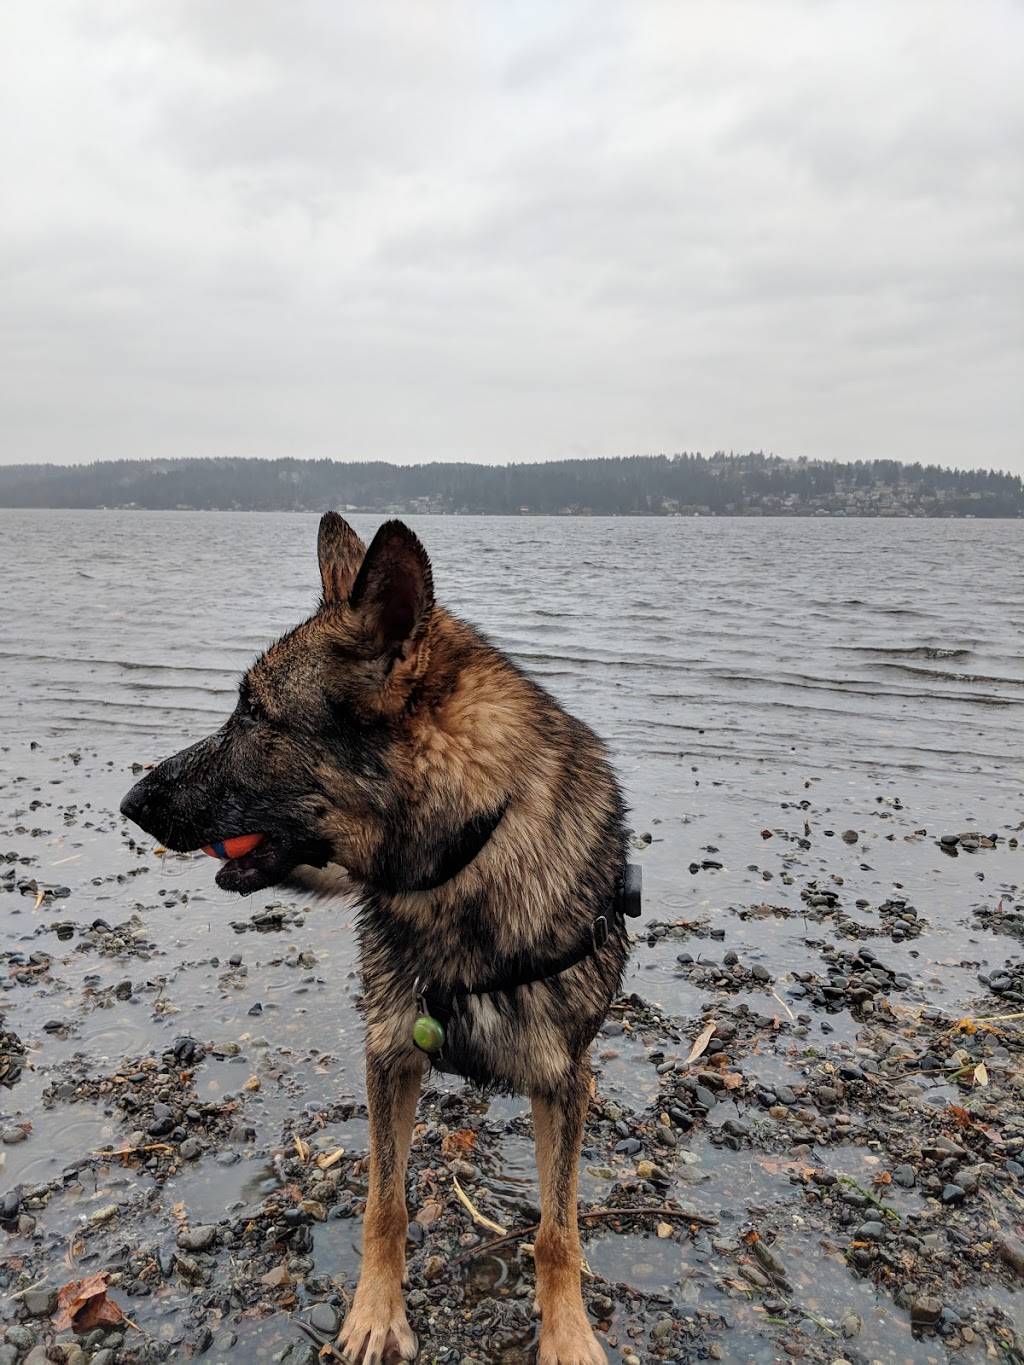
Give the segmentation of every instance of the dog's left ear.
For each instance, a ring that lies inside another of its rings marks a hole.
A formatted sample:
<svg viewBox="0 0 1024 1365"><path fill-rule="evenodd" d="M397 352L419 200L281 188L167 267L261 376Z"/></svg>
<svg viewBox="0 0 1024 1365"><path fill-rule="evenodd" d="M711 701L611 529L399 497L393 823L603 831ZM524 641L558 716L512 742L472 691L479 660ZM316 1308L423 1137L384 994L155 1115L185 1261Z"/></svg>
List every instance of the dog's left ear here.
<svg viewBox="0 0 1024 1365"><path fill-rule="evenodd" d="M337 512L329 511L321 518L318 534L318 560L323 589L323 606L335 606L347 601L366 553L366 546L350 525Z"/></svg>
<svg viewBox="0 0 1024 1365"><path fill-rule="evenodd" d="M383 524L378 530L363 560L349 598L349 607L357 613L367 634L380 653L407 657L421 636L434 603L431 566L426 551L417 537L404 523L394 520Z"/></svg>

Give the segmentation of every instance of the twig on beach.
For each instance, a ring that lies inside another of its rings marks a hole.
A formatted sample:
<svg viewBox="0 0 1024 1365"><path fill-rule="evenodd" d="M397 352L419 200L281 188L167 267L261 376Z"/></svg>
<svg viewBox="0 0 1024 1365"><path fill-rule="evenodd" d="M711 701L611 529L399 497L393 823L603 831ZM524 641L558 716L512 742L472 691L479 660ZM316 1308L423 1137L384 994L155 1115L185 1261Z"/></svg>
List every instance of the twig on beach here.
<svg viewBox="0 0 1024 1365"><path fill-rule="evenodd" d="M109 1159L154 1151L172 1151L176 1149L170 1144L158 1142L132 1147L126 1147L107 1151L103 1150L89 1152L90 1157L97 1159Z"/></svg>
<svg viewBox="0 0 1024 1365"><path fill-rule="evenodd" d="M667 1220L675 1219L705 1227L718 1227L718 1219L688 1210L680 1210L667 1207L630 1208L603 1208L579 1214L577 1219L581 1222L599 1221L605 1219L640 1217L659 1217ZM491 1241L469 1249L450 1262L453 1266L490 1252L505 1244L528 1238L539 1230L539 1224L534 1224L507 1234Z"/></svg>
<svg viewBox="0 0 1024 1365"><path fill-rule="evenodd" d="M507 1234L507 1228L490 1219L479 1211L462 1188L457 1178L453 1175L452 1180L453 1188L458 1199L469 1212L475 1222L492 1232L499 1234L503 1236Z"/></svg>
<svg viewBox="0 0 1024 1365"><path fill-rule="evenodd" d="M779 996L777 992L773 989L771 993L772 997L783 1007L791 1022L794 1021L795 1016L787 1003Z"/></svg>

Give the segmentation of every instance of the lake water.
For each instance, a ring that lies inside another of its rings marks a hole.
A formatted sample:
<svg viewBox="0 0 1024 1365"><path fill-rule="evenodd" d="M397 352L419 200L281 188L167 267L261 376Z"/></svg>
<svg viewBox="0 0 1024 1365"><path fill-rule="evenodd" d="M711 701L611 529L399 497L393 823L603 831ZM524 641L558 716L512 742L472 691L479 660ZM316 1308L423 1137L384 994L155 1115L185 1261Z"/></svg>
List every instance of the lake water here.
<svg viewBox="0 0 1024 1365"><path fill-rule="evenodd" d="M769 969L775 986L750 993L751 1007L780 1014L782 1029L733 1063L760 1084L805 1086L816 1055L877 1045L864 1019L846 1010L813 1019L793 1036L777 1001L842 938L832 923L805 919L807 884L837 886L852 924L860 914L882 959L914 977L913 999L959 1013L978 1007L979 979L1021 948L985 916L1019 902L1020 755L1024 749L1024 522L408 517L431 553L438 599L477 624L610 742L645 849L645 922L675 925L669 937L640 933L627 986L687 1029L716 994L676 961L681 947L720 959L725 947ZM300 906L305 921L260 935L247 922L275 893L245 903L217 890L207 858L162 858L116 814L136 764L153 762L214 729L233 707L239 674L262 648L314 608L318 593L314 515L0 511L0 853L9 856L0 953L50 953L52 966L33 983L3 981L0 1023L24 1039L29 1063L19 1084L0 1093L0 1123L32 1123L30 1140L1 1148L0 1192L52 1179L74 1154L125 1137L118 1117L63 1096L44 1108L43 1091L69 1077L100 1076L182 1034L240 1042L239 1062L210 1057L197 1074L201 1098L240 1092L249 1071L273 1065L274 1082L241 1097L254 1142L237 1168L199 1161L158 1192L141 1177L126 1189L71 1184L49 1204L35 1239L11 1239L33 1277L64 1281L67 1240L97 1200L116 1201L136 1243L165 1241L171 1203L183 1203L193 1221L217 1220L233 1200L251 1199L293 1115L362 1089L351 914L344 907ZM788 1152L785 1128L754 1108L758 1147L731 1153L694 1128L669 1193L723 1217L722 1239L767 1218L790 1265L799 1309L835 1321L848 1308L864 1319L853 1360L945 1361L942 1343L913 1336L907 1311L846 1267L839 1241L823 1256L822 1232L772 1152ZM723 1341L727 1360L778 1360L781 1329L734 1292L708 1249L683 1273L679 1244L652 1241L639 1226L627 1237L594 1239L592 1263L608 1279L656 1287L732 1324ZM656 1113L660 1077L639 1037L599 1048L598 1087L628 1113ZM131 1316L156 1338L177 1344L187 1337L191 1290L169 1284L161 1295L131 1302ZM294 1335L287 1311L246 1325L232 1360L267 1359ZM1020 1295L971 1281L951 1299L961 1310L1022 1324ZM528 1138L514 1127L492 1155L502 1168L491 1209L530 1176ZM912 901L927 926L917 938L892 941L871 908L896 895ZM317 1257L346 1277L356 1263L351 1224L317 1227ZM853 1140L803 1158L870 1182L871 1145ZM944 856L936 835L972 829L1001 833L999 846L972 857ZM122 952L89 934L95 919L132 924L140 946ZM124 1239L115 1222L89 1234L94 1264L115 1263ZM807 1359L834 1359L843 1345L824 1336ZM1010 1230L1016 1205L996 1200L992 1218ZM587 1174L582 1197L599 1202L608 1187ZM613 1322L621 1340L631 1309L620 1299ZM339 1139L349 1149L365 1142L365 1126ZM368 539L379 518L350 518ZM315 970L296 969L297 950L311 952ZM956 1360L975 1359L959 1339Z"/></svg>
<svg viewBox="0 0 1024 1365"><path fill-rule="evenodd" d="M482 628L610 740L629 784L640 798L688 756L775 765L798 761L810 771L842 769L1015 781L1024 723L1024 522L506 518L407 518L429 546L439 598ZM315 516L294 515L0 511L4 550L0 720L8 734L68 734L104 742L110 753L157 756L213 728L231 705L239 673L262 647L315 607ZM354 515L355 527L368 536L376 521Z"/></svg>

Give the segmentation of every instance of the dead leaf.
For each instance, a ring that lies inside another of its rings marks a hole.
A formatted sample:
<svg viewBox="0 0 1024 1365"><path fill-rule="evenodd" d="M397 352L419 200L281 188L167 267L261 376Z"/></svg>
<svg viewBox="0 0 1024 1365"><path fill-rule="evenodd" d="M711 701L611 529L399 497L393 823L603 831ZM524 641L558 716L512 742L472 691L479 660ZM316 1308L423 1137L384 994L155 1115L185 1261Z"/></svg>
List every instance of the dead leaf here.
<svg viewBox="0 0 1024 1365"><path fill-rule="evenodd" d="M52 1322L56 1330L61 1331L71 1328L77 1333L88 1333L99 1327L116 1325L125 1320L125 1315L119 1306L106 1295L109 1278L105 1271L82 1279L68 1282L60 1290L58 1296L58 1311Z"/></svg>
<svg viewBox="0 0 1024 1365"><path fill-rule="evenodd" d="M469 1128L448 1133L442 1140L442 1154L449 1159L463 1156L474 1148L477 1140L477 1133Z"/></svg>
<svg viewBox="0 0 1024 1365"><path fill-rule="evenodd" d="M293 1280L286 1264L280 1264L261 1277L261 1283L270 1287L279 1287L292 1284Z"/></svg>
<svg viewBox="0 0 1024 1365"><path fill-rule="evenodd" d="M744 1079L740 1073L724 1072L721 1078L727 1090L733 1090L743 1087Z"/></svg>
<svg viewBox="0 0 1024 1365"><path fill-rule="evenodd" d="M690 1065L702 1055L706 1049L710 1040L716 1029L717 1025L715 1020L711 1020L700 1033L694 1042L690 1052L683 1065Z"/></svg>
<svg viewBox="0 0 1024 1365"><path fill-rule="evenodd" d="M975 1068L973 1075L974 1083L983 1087L989 1085L989 1076L984 1062L980 1062Z"/></svg>

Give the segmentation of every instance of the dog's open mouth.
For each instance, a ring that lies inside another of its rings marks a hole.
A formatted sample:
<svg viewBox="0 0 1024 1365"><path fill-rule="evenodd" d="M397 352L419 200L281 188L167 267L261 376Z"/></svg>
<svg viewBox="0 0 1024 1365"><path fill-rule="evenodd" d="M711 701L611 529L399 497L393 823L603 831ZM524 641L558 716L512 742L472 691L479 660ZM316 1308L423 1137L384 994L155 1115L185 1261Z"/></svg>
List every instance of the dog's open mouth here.
<svg viewBox="0 0 1024 1365"><path fill-rule="evenodd" d="M327 850L314 841L290 842L277 835L263 834L259 836L240 836L214 842L203 849L223 859L215 880L221 889L244 895L249 895L280 883L300 864L323 866L328 859Z"/></svg>

